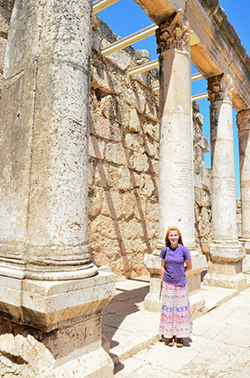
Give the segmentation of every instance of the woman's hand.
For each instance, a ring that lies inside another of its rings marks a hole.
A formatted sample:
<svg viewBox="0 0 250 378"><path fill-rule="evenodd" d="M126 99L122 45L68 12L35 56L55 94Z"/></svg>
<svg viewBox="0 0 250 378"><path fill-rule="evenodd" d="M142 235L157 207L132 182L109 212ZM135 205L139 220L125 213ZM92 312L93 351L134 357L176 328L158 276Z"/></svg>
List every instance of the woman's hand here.
<svg viewBox="0 0 250 378"><path fill-rule="evenodd" d="M189 260L185 260L186 265L185 270L185 272L192 270L192 260L191 259Z"/></svg>
<svg viewBox="0 0 250 378"><path fill-rule="evenodd" d="M161 284L163 280L163 277L165 269L165 259L161 259L161 269L160 276L161 282L160 280Z"/></svg>

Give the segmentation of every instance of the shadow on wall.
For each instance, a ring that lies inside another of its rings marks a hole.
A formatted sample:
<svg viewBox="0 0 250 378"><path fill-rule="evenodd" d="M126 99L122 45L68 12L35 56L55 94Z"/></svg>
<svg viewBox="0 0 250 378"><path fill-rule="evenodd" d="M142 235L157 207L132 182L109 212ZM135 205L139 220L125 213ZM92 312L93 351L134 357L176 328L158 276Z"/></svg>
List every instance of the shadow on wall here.
<svg viewBox="0 0 250 378"><path fill-rule="evenodd" d="M156 146L158 142L148 135L144 126L150 122L144 114L139 114L133 106L128 106L125 101L121 101L120 97L106 92L99 88L92 88L90 120L90 156L89 207L89 238L91 249L91 257L100 265L110 265L112 271L118 275L124 274L128 278L146 273L144 262L144 254L152 252L155 243L158 224L158 199L157 176L154 160L158 160L158 152ZM137 129L132 129L125 122L133 117L137 120ZM133 91L136 101L140 101L136 86L131 78L130 87Z"/></svg>

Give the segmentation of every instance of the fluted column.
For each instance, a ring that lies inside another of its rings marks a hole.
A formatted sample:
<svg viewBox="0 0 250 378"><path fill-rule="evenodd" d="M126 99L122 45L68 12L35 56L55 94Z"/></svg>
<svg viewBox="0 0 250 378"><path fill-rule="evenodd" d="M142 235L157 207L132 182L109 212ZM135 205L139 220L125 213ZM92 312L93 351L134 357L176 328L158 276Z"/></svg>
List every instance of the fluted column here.
<svg viewBox="0 0 250 378"><path fill-rule="evenodd" d="M151 256L147 256L146 263L147 267L151 274L151 292L146 300L155 297L158 290L159 282L154 282L158 272L156 268L160 263L158 258L160 251L165 245L165 237L167 229L171 226L176 226L181 230L185 246L191 251L192 258L198 257L194 263L194 270L198 275L206 265L204 256L199 256L195 250L194 229L194 187L193 164L193 145L191 91L191 77L190 46L189 42L191 34L189 23L183 20L183 13L181 9L170 18L161 24L156 32L158 47L160 70L160 164L158 192L159 190L159 238L156 249ZM199 279L198 284L193 286L194 289L199 290Z"/></svg>
<svg viewBox="0 0 250 378"><path fill-rule="evenodd" d="M101 347L101 326L102 310L115 293L114 274L96 268L90 260L87 226L88 222L87 206L88 190L88 128L92 14L93 0L68 0L15 0L9 32L1 105L0 194L0 292L1 352L14 363L17 355L26 364L24 376L73 377L76 371L81 371L81 377L98 376L113 377L113 365L111 359ZM39 350L39 361L33 361L35 355L31 350Z"/></svg>
<svg viewBox="0 0 250 378"><path fill-rule="evenodd" d="M245 249L247 254L243 261L243 271L249 273L250 273L250 108L242 111L237 114L237 120L239 143L240 174L241 201L241 240Z"/></svg>
<svg viewBox="0 0 250 378"><path fill-rule="evenodd" d="M235 180L234 157L233 126L232 117L232 95L233 87L231 78L227 75L222 74L208 80L208 89L210 104L210 125L211 163L211 189L212 211L212 243L210 246L210 259L208 273L204 282L210 285L229 287L236 288L244 287L246 280L242 272L242 260L245 255L245 249L239 244L237 234L236 207Z"/></svg>

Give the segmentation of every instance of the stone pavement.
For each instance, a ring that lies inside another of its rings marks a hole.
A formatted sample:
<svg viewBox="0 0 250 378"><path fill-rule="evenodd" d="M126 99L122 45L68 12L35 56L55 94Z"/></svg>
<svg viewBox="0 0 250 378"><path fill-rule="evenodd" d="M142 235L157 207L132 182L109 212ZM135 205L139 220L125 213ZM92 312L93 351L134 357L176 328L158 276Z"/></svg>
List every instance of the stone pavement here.
<svg viewBox="0 0 250 378"><path fill-rule="evenodd" d="M102 328L104 342L103 347L108 351L110 346L110 353L115 366L115 378L124 378L132 376L134 378L160 377L188 378L186 377L199 378L221 377L226 378L250 378L250 281L248 276L248 288L240 292L236 290L205 286L202 286L202 294L206 302L206 313L195 320L191 338L187 339L183 348L169 347L158 341L159 313L150 312L144 309L143 301L149 290L149 277L141 277L136 279L117 282L117 294L104 310Z"/></svg>

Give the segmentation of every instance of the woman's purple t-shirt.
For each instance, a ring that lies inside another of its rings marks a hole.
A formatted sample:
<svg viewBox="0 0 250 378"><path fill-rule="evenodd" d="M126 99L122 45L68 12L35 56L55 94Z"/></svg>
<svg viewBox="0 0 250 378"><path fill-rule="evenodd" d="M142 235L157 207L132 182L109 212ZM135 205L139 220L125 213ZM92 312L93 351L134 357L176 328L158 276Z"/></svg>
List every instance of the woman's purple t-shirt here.
<svg viewBox="0 0 250 378"><path fill-rule="evenodd" d="M164 254L165 255L165 262L166 268L164 272L163 281L164 281L170 284L183 286L186 285L186 276L184 266L184 261L191 259L190 251L186 247L182 245L178 245L178 246L175 250L167 249L166 256L165 253L165 246L161 251L160 258L164 258Z"/></svg>

